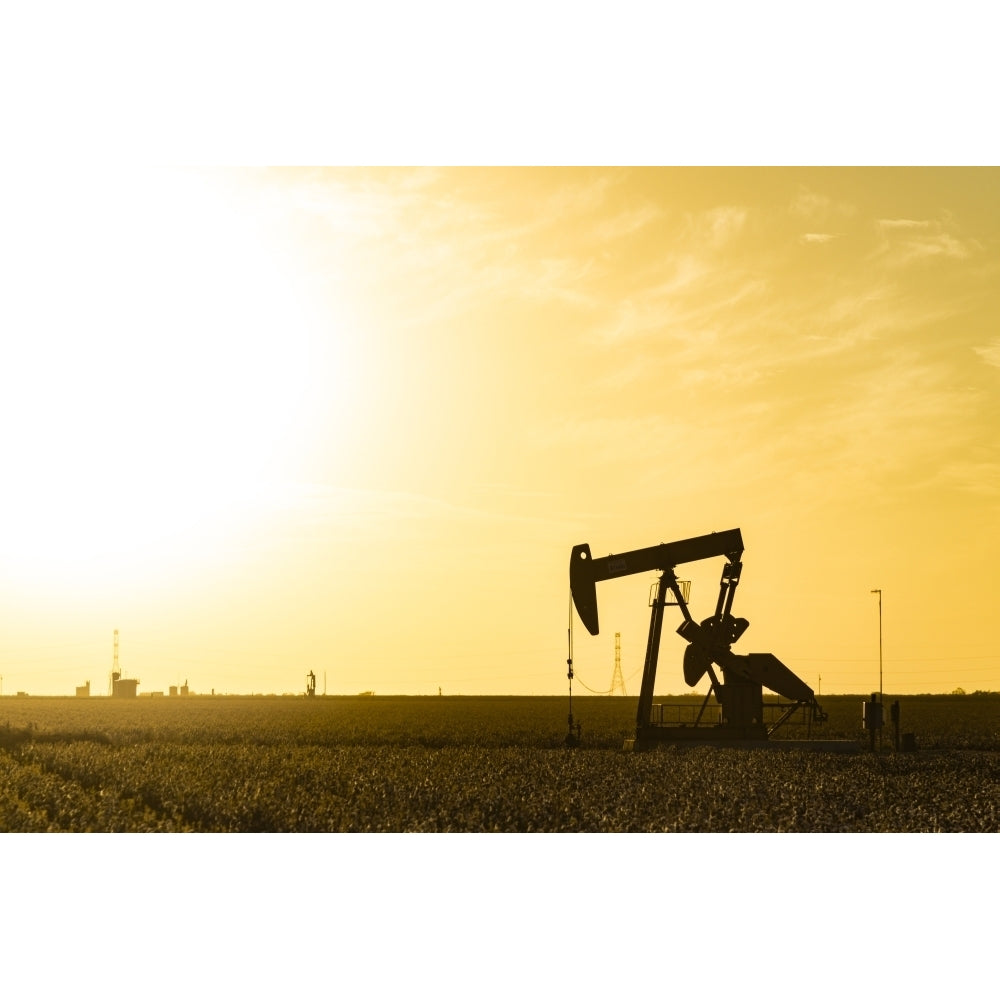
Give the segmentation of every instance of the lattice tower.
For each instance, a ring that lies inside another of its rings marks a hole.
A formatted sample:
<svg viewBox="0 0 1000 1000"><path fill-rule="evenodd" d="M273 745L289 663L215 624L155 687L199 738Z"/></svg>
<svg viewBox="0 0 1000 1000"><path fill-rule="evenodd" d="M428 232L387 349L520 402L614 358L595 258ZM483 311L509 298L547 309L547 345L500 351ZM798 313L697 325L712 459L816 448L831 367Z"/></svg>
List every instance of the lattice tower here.
<svg viewBox="0 0 1000 1000"><path fill-rule="evenodd" d="M611 686L611 694L613 695L620 690L621 695L626 696L626 692L624 680L621 668L620 633L615 632L615 660L614 669Z"/></svg>

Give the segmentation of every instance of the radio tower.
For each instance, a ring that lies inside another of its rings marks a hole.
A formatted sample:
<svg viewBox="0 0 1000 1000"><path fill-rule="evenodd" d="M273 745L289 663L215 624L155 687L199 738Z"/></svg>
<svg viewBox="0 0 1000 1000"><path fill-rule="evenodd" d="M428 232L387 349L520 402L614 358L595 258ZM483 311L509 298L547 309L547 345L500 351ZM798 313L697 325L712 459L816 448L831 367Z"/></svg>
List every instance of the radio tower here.
<svg viewBox="0 0 1000 1000"><path fill-rule="evenodd" d="M620 693L624 696L627 694L621 669L620 633L615 632L615 662L611 688L612 697L620 688Z"/></svg>

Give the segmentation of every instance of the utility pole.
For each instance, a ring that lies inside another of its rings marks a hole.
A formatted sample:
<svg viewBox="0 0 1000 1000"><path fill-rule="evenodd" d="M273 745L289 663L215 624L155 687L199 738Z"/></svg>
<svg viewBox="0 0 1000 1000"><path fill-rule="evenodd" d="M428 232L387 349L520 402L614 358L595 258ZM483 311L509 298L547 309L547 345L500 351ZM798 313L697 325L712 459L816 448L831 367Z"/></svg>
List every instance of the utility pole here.
<svg viewBox="0 0 1000 1000"><path fill-rule="evenodd" d="M879 695L880 713L883 700L883 659L882 636L882 591L879 587L871 590L871 593L878 593L879 622ZM879 731L879 745L881 750L882 730L880 726Z"/></svg>
<svg viewBox="0 0 1000 1000"><path fill-rule="evenodd" d="M883 691L883 666L882 643L882 590L877 588L870 591L878 594L879 622L879 672L880 676L879 693L879 699L881 704Z"/></svg>

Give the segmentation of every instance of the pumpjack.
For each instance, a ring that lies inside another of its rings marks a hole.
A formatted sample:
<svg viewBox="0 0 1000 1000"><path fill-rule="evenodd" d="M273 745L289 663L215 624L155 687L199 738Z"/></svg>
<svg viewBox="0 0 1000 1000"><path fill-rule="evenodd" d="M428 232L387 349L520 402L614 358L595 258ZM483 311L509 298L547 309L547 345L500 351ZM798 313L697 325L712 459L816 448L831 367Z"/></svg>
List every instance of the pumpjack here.
<svg viewBox="0 0 1000 1000"><path fill-rule="evenodd" d="M696 742L745 744L767 740L776 730L801 712L808 724L827 721L810 687L771 653L734 654L732 647L748 628L750 622L731 613L742 570L743 541L739 528L594 559L588 543L573 547L570 565L571 598L578 614L591 636L599 633L596 582L652 571L660 573L650 604L652 609L637 712L635 738L626 742L627 749L643 749L659 742ZM707 674L711 687L692 725L663 718L665 706L652 704L665 606L678 606L684 619L676 631L688 643L683 655L683 677L692 688ZM715 613L699 623L692 616L675 571L678 565L721 556L725 556ZM765 722L764 687L789 701L766 704L777 715ZM719 709L706 717L706 710L713 695Z"/></svg>

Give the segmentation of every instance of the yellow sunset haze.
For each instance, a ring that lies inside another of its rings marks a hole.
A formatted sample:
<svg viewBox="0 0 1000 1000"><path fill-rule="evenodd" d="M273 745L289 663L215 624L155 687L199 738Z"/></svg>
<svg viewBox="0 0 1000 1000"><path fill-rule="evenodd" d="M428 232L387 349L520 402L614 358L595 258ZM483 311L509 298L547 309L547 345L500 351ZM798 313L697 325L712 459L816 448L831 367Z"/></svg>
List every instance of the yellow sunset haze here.
<svg viewBox="0 0 1000 1000"><path fill-rule="evenodd" d="M747 547L734 612L752 621L736 651L771 651L811 685L829 693L872 691L878 682L878 588L882 589L886 693L998 688L1000 657L992 636L991 571L999 556L1000 174L994 169L642 168L62 170L26 175L12 212L11 293L4 302L1 581L6 623L0 642L5 693L65 694L110 669L112 630L120 629L124 665L151 691L188 678L194 691L300 691L311 668L333 693L564 694L570 549L582 541L603 555L738 527ZM634 694L645 648L650 575L598 586L602 634L590 638L576 621L575 664L582 691L610 689L615 631L622 634L623 672ZM721 563L684 566L696 619L713 612ZM664 692L683 692L682 646L667 622L657 683Z"/></svg>

